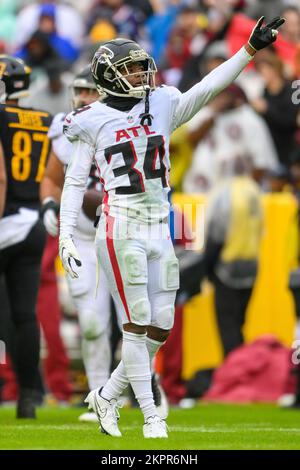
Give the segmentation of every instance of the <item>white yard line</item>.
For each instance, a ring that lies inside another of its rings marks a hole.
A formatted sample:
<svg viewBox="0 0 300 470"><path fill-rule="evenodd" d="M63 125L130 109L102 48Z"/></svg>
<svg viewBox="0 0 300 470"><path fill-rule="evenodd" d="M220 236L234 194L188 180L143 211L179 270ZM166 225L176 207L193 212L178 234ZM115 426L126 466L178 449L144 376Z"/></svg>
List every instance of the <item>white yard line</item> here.
<svg viewBox="0 0 300 470"><path fill-rule="evenodd" d="M169 426L170 432L199 433L227 433L256 432L273 432L296 433L300 433L300 427L296 428L282 427L278 428L269 426L237 425L233 428L224 426L196 426L178 426ZM68 430L73 431L80 431L85 429L85 424L91 424L89 423L84 423L80 424L67 424L57 425L51 424L17 425L13 424L9 425L5 425L5 429L13 428L15 430L59 430L64 431ZM132 431L142 428L139 424L131 426L120 426L123 431ZM96 429L97 431L97 423L93 423Z"/></svg>

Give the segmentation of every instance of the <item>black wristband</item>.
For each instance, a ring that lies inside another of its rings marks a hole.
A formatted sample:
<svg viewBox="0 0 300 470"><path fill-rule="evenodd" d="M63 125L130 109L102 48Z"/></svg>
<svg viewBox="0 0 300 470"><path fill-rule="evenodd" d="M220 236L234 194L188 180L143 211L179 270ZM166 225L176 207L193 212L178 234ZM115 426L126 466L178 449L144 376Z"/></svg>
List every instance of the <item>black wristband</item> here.
<svg viewBox="0 0 300 470"><path fill-rule="evenodd" d="M45 213L48 209L52 209L58 217L60 209L60 205L53 200L49 200L44 204L43 204L40 210L40 217L43 217Z"/></svg>

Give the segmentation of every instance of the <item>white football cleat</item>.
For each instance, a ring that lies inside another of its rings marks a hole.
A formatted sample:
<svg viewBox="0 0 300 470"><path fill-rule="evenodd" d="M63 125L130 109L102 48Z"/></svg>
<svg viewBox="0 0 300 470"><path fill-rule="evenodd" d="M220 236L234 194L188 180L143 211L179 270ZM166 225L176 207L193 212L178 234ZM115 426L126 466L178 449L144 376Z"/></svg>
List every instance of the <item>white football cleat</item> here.
<svg viewBox="0 0 300 470"><path fill-rule="evenodd" d="M158 416L152 416L147 419L147 420L143 426L143 430L144 438L168 438L167 430L167 426L164 420L162 419Z"/></svg>
<svg viewBox="0 0 300 470"><path fill-rule="evenodd" d="M78 417L78 420L81 422L93 422L98 423L98 419L97 415L93 412L86 412L82 414Z"/></svg>
<svg viewBox="0 0 300 470"><path fill-rule="evenodd" d="M88 403L88 409L94 411L98 418L100 425L100 430L104 433L116 437L122 436L117 423L119 416L118 408L119 406L117 400L113 399L109 401L101 397L99 394L100 389L95 389L90 392L84 401L86 403Z"/></svg>
<svg viewBox="0 0 300 470"><path fill-rule="evenodd" d="M288 408L294 405L296 400L296 395L291 393L287 393L280 396L277 402L278 406L284 408Z"/></svg>

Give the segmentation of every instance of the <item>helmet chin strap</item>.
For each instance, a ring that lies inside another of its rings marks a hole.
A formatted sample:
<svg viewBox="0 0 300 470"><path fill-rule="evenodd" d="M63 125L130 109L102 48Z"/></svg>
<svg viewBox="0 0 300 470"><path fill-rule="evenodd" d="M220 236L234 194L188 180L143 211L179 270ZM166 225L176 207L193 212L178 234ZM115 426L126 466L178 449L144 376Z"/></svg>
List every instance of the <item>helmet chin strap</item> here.
<svg viewBox="0 0 300 470"><path fill-rule="evenodd" d="M145 109L144 113L140 114L139 117L141 120L140 122L142 126L144 125L147 120L147 125L151 126L153 117L150 113L150 107L149 100L150 88L147 88L146 92L145 103Z"/></svg>

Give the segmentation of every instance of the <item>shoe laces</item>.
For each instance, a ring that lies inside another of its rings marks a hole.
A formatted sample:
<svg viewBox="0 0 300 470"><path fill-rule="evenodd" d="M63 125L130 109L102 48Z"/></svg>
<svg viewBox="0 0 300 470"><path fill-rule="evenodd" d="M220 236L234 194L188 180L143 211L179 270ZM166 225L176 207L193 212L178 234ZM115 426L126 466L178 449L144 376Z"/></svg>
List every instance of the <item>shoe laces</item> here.
<svg viewBox="0 0 300 470"><path fill-rule="evenodd" d="M168 425L166 424L165 420L164 420L157 415L156 416L152 416L148 418L145 424L146 425L148 425L152 430L153 426L158 424L162 427L164 427L164 430L169 431Z"/></svg>
<svg viewBox="0 0 300 470"><path fill-rule="evenodd" d="M145 424L149 424L150 425L155 424L159 422L164 421L157 415L153 416L149 416L145 423Z"/></svg>
<svg viewBox="0 0 300 470"><path fill-rule="evenodd" d="M112 399L110 402L111 404L114 415L116 417L117 421L121 418L120 417L119 409L123 407L124 403L123 401L119 400Z"/></svg>

